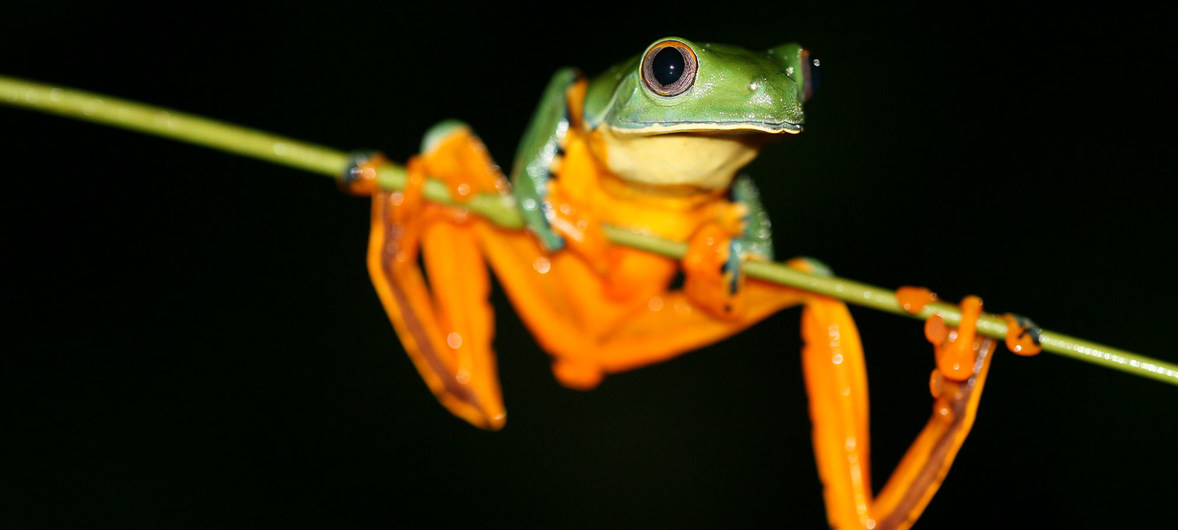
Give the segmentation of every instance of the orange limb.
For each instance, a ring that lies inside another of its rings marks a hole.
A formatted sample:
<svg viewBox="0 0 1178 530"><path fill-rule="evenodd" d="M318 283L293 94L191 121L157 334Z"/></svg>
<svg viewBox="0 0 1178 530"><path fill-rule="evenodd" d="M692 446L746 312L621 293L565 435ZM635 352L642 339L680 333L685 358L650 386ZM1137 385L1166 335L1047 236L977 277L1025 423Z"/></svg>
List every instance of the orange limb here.
<svg viewBox="0 0 1178 530"><path fill-rule="evenodd" d="M938 376L940 370L934 371L935 387L932 415L877 497L871 491L868 432L867 382L862 349L856 328L845 305L835 300L816 296L807 299L803 313L803 361L814 429L813 435L816 457L823 484L829 522L833 528L902 529L911 526L939 487L972 425L995 341L974 335L966 325L952 333L953 341L966 345L975 358L967 378L959 380Z"/></svg>
<svg viewBox="0 0 1178 530"><path fill-rule="evenodd" d="M489 292L489 278L476 237L476 227L486 222L459 211L423 201L421 194L427 174L442 178L455 188L464 187L478 191L496 187L497 175L490 164L464 158L479 155L480 151L468 147L477 141L473 136L458 134L449 136L423 156L409 162L407 187L399 192L380 191L374 194L368 265L376 290L410 358L435 396L455 415L481 428L500 429L506 420L491 345L493 334L493 317L487 299ZM419 250L426 275L416 266Z"/></svg>
<svg viewBox="0 0 1178 530"><path fill-rule="evenodd" d="M977 319L981 315L982 300L975 296L968 296L961 303L961 321L957 330L950 329L939 315L934 315L926 321L925 332L927 339L934 344L937 370L945 377L958 381L966 380L972 373L976 358L970 338L975 335Z"/></svg>
<svg viewBox="0 0 1178 530"><path fill-rule="evenodd" d="M448 187L454 200L459 203L464 203L480 192L507 193L510 187L506 180L495 165L481 140L465 125L438 125L442 133L435 134L431 131L430 139L424 149L422 157L429 169L430 175L443 181Z"/></svg>
<svg viewBox="0 0 1178 530"><path fill-rule="evenodd" d="M895 293L896 298L902 309L907 312L915 314L921 312L928 304L937 300L937 295L927 288L921 287L906 286L898 288Z"/></svg>
<svg viewBox="0 0 1178 530"><path fill-rule="evenodd" d="M702 310L681 290L667 291L666 286L679 268L675 260L624 248L616 248L615 273L644 280L623 296L611 290L610 283L576 255L562 252L550 255L544 252L534 238L507 233L488 227L482 227L484 247L497 276L523 320L543 348L554 357L553 372L562 383L573 388L586 389L596 386L605 375L665 360L736 333L782 308L798 303L802 297L799 292L763 282L749 281L746 287L747 309L743 315L734 320L721 320Z"/></svg>
<svg viewBox="0 0 1178 530"><path fill-rule="evenodd" d="M586 205L576 202L566 188L558 185L555 180L549 182L548 199L553 206L553 216L550 224L563 238L569 249L584 259L601 277L609 276L612 270L616 269L618 256L612 249L602 228L599 216ZM616 286L615 289L624 292L624 286ZM614 274L616 280L620 275Z"/></svg>
<svg viewBox="0 0 1178 530"><path fill-rule="evenodd" d="M738 318L746 309L746 298L743 287L743 276L737 271L727 270L725 266L730 262L731 240L730 232L715 223L707 223L690 240L688 250L682 262L685 276L684 292L700 307L721 318Z"/></svg>

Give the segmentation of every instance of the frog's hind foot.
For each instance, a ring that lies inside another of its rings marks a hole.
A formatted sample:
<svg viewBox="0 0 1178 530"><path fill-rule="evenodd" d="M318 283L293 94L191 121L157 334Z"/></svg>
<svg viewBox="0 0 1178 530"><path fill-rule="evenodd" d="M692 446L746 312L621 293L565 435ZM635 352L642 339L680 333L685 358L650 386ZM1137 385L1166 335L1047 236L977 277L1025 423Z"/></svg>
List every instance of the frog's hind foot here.
<svg viewBox="0 0 1178 530"><path fill-rule="evenodd" d="M809 299L803 312L803 333L806 345L802 354L813 422L814 445L820 475L824 483L828 518L833 528L905 529L912 525L940 486L972 426L996 342L975 332L981 305L979 298L969 296L962 304L962 319L957 328L949 328L941 317L933 316L926 325L926 337L934 344L937 369L933 370L929 385L934 399L932 414L877 496L872 493L869 476L867 379L863 354L856 328L843 302L815 295ZM928 300L932 295L913 292L914 301Z"/></svg>

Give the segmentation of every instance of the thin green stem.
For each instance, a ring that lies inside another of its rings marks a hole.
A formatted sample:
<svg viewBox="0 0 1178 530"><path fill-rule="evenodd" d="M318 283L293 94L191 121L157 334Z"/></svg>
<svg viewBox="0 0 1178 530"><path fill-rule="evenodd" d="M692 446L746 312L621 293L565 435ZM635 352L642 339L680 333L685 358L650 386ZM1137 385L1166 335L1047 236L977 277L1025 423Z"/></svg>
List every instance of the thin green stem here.
<svg viewBox="0 0 1178 530"><path fill-rule="evenodd" d="M0 103L23 107L77 119L110 125L246 156L321 174L334 176L348 162L345 153L321 146L168 109L83 91L52 86L0 76Z"/></svg>
<svg viewBox="0 0 1178 530"><path fill-rule="evenodd" d="M0 103L133 130L268 161L336 178L346 169L349 158L346 153L317 145L184 113L107 96L0 76ZM840 299L849 303L923 320L936 312L950 325L960 322L960 312L955 306L933 302L917 313L905 312L897 301L893 291L837 277L812 275L778 263L749 261L744 264L746 274L751 277ZM1050 331L1043 330L1039 339L1044 350L1178 386L1178 365L1165 362ZM512 197L503 195L480 195L462 206L500 226L513 229L522 228L523 222ZM681 259L688 245L607 225L606 234L612 243ZM404 188L407 173L402 166L390 164L381 168L377 180L382 189L393 190ZM977 324L980 334L1000 339L1006 337L1007 325L1002 317L984 313ZM447 187L441 182L429 180L423 193L427 200L454 205Z"/></svg>

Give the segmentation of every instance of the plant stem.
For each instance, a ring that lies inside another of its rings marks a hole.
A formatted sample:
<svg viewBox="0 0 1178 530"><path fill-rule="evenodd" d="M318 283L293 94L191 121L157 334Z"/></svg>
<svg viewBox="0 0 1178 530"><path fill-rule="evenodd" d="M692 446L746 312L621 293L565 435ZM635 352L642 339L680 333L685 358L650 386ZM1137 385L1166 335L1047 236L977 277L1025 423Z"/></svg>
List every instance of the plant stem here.
<svg viewBox="0 0 1178 530"><path fill-rule="evenodd" d="M336 178L345 170L349 158L346 153L322 146L163 108L92 93L0 76L0 103L133 130L259 159ZM961 313L955 306L937 302L929 304L919 313L909 313L900 308L893 291L836 277L812 275L778 263L747 261L744 265L745 274L751 277L840 299L848 303L924 320L936 312L950 325L960 323ZM1144 377L1178 385L1178 365L1165 362L1050 331L1042 330L1039 341L1044 350ZM522 228L524 223L511 196L482 194L462 206L502 227L513 229ZM606 225L606 235L612 243L681 259L688 245ZM405 168L394 164L381 167L377 180L382 190L402 189L406 180ZM1007 335L1007 325L1003 318L984 313L978 321L978 332L1001 340ZM426 200L453 205L448 189L443 183L430 179L424 191Z"/></svg>

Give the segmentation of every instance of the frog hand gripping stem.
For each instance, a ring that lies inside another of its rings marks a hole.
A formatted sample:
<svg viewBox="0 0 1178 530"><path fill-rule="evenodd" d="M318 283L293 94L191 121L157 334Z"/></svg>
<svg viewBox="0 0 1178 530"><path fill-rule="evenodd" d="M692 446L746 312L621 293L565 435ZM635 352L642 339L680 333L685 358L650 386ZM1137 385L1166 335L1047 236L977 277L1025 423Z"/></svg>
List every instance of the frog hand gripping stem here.
<svg viewBox="0 0 1178 530"><path fill-rule="evenodd" d="M934 413L878 497L870 488L866 373L858 333L844 303L743 276L741 259L773 259L769 224L752 181L736 174L767 142L802 130L802 103L810 96L814 61L795 43L759 52L668 37L590 81L573 69L559 70L551 81L520 145L510 179L499 173L480 141L461 123L445 122L427 133L421 155L410 161L408 184L401 192L380 191L372 184L378 159L358 158L345 180L351 190L373 195L369 265L375 286L406 351L434 394L454 414L486 430L502 428L506 419L492 353L493 318L488 301L488 263L526 325L553 359L554 374L565 386L592 389L605 375L661 361L732 335L786 306L803 304L803 361L814 426L814 442L831 525L840 528L904 528L912 524L938 487L971 426L994 343L973 333L980 302L967 299L960 329L949 329L938 319L930 320L928 335L936 346L937 369L933 373ZM500 229L460 208L423 202L422 189L427 175L442 180L460 203L479 193L514 195L530 231ZM685 258L676 260L607 243L603 222L689 243ZM804 258L790 265L819 273L824 268ZM682 288L670 287L680 270L685 278Z"/></svg>

